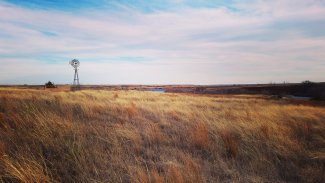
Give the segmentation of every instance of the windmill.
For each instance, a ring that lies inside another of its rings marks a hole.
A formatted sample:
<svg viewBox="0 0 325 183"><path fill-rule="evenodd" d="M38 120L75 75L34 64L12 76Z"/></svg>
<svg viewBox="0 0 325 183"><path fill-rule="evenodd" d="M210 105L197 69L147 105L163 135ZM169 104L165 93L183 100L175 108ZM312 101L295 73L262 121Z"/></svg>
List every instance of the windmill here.
<svg viewBox="0 0 325 183"><path fill-rule="evenodd" d="M79 87L79 79L78 72L78 68L80 65L80 64L79 60L75 59L72 60L68 63L73 67L74 67L75 72L74 75L73 87L75 88Z"/></svg>

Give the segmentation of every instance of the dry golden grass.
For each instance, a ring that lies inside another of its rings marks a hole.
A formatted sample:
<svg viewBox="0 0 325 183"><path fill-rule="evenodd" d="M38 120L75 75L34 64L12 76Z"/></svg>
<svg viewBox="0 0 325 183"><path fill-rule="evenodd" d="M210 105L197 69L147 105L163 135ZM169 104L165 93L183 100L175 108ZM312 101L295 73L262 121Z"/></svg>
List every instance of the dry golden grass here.
<svg viewBox="0 0 325 183"><path fill-rule="evenodd" d="M155 183L172 182L325 182L325 108L323 103L308 102L300 103L281 100L269 100L262 96L212 96L177 94L166 94L131 91L93 91L89 90L72 92L8 89L0 89L0 182L142 182Z"/></svg>

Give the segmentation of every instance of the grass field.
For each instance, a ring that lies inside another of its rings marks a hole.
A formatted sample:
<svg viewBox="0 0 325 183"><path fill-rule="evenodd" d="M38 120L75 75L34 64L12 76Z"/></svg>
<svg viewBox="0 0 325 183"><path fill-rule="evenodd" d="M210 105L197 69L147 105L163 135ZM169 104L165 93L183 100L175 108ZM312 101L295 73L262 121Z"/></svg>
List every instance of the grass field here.
<svg viewBox="0 0 325 183"><path fill-rule="evenodd" d="M0 182L151 182L285 182L325 182L325 103L311 101L297 102L282 100L272 100L264 96L197 95L127 91L104 91L86 90L74 92L56 92L36 90L0 88Z"/></svg>

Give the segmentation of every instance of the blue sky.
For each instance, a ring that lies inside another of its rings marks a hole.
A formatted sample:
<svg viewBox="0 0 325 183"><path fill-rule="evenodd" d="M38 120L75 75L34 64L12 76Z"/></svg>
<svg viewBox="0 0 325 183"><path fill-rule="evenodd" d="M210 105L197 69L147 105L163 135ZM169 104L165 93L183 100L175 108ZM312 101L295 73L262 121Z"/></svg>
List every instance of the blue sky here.
<svg viewBox="0 0 325 183"><path fill-rule="evenodd" d="M59 83L72 83L73 73L72 67L68 65L69 60L76 58L80 60L80 78L82 84L222 84L245 83L293 82L300 82L304 80L325 81L325 31L325 0L299 0L295 1L285 0L232 0L228 1L204 0L119 0L47 0L0 0L0 84L41 84L49 80Z"/></svg>
<svg viewBox="0 0 325 183"><path fill-rule="evenodd" d="M231 8L233 4L233 0L185 0L136 0L46 0L48 1L40 0L7 0L7 2L23 7L34 8L32 9L58 10L76 12L78 11L95 9L100 10L121 10L124 8L128 8L144 12L164 11L171 10L176 10L182 8L208 8L227 7Z"/></svg>

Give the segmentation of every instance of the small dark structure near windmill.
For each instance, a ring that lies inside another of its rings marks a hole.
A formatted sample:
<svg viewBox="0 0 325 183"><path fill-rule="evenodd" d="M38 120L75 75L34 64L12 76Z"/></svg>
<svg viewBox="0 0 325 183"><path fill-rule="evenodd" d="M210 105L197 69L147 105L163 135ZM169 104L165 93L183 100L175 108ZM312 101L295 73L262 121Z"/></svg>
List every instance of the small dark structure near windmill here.
<svg viewBox="0 0 325 183"><path fill-rule="evenodd" d="M56 88L55 84L53 82L49 81L46 83L45 82L44 88Z"/></svg>
<svg viewBox="0 0 325 183"><path fill-rule="evenodd" d="M80 64L79 60L75 59L72 60L68 63L73 67L75 71L74 74L74 79L72 87L71 85L71 90L79 90L80 88L79 77L78 72L78 68L80 65Z"/></svg>

